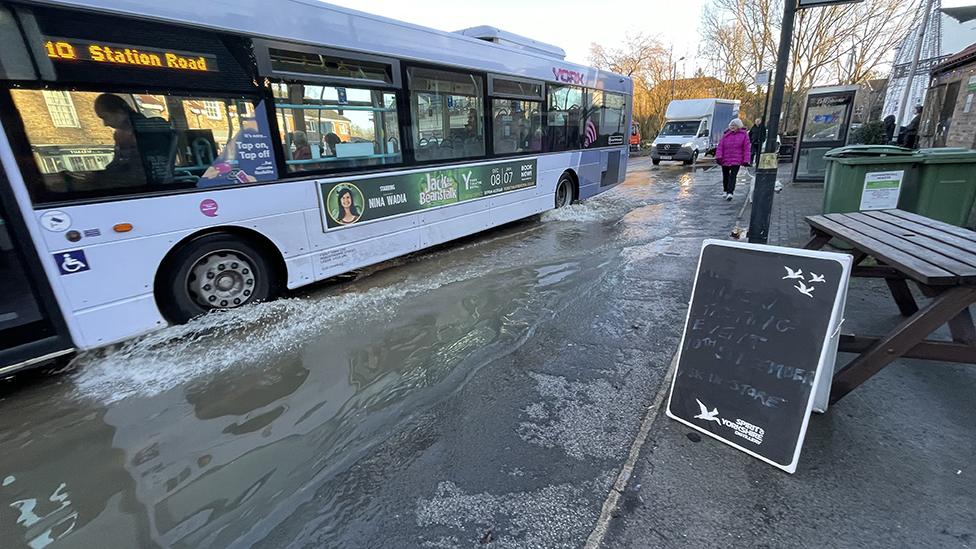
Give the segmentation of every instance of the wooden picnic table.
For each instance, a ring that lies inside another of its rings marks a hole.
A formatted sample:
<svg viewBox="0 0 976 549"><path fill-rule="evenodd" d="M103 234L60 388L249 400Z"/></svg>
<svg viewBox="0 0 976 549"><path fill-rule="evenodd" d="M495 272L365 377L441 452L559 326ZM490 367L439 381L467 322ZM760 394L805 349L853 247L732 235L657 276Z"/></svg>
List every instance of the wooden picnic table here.
<svg viewBox="0 0 976 549"><path fill-rule="evenodd" d="M851 246L854 257L852 277L884 278L904 319L886 335L879 337L841 335L839 351L859 354L856 358L836 372L832 383L830 401L834 403L899 357L976 364L976 330L969 307L976 303L976 232L901 210L886 210L818 215L806 217L814 235L804 248L819 249L836 237ZM933 332L947 323L953 341L938 341L927 339ZM913 281L929 301L920 308L909 288L908 281ZM867 257L875 258L877 265L861 265Z"/></svg>

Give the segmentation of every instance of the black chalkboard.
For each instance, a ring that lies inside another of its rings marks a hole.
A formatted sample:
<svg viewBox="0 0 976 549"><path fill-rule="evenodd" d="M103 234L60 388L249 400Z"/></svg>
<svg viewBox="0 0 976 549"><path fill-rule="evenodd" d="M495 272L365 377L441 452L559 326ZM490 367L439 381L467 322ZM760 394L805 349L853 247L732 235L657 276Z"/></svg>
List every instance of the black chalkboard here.
<svg viewBox="0 0 976 549"><path fill-rule="evenodd" d="M789 248L709 240L703 245L667 410L669 416L792 473L795 469L813 402L815 385L828 353L828 344L840 322L850 269L850 256L846 255ZM825 373L827 383L832 372Z"/></svg>

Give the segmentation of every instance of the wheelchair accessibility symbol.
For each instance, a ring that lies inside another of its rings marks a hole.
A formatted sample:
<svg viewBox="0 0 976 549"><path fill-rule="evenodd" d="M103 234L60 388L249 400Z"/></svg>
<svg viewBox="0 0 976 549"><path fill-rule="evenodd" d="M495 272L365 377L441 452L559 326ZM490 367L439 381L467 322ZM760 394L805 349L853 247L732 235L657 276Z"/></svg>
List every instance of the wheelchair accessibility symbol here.
<svg viewBox="0 0 976 549"><path fill-rule="evenodd" d="M53 254L53 256L61 275L66 275L91 270L83 250L74 250Z"/></svg>

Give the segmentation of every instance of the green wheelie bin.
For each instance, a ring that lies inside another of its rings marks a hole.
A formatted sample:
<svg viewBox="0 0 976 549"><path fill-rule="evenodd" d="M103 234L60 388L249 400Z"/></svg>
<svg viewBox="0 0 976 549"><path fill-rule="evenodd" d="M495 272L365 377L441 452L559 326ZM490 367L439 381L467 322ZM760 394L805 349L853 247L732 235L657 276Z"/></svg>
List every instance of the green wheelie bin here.
<svg viewBox="0 0 976 549"><path fill-rule="evenodd" d="M918 186L903 187L899 204L899 208L958 226L966 226L976 199L976 150L960 148L933 148L919 150L918 154L921 158Z"/></svg>
<svg viewBox="0 0 976 549"><path fill-rule="evenodd" d="M827 162L822 213L843 213L874 209L902 207L902 200L897 198L897 207L894 202L899 195L897 190L900 185L902 197L907 193L913 197L917 194L922 156L910 149L887 145L853 145L833 149L824 154L824 158Z"/></svg>

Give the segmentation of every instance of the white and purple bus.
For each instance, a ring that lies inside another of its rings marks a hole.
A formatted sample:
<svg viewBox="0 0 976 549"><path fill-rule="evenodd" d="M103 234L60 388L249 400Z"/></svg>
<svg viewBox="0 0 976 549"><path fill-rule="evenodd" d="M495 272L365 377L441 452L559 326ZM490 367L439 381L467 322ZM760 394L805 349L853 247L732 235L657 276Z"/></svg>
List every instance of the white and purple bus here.
<svg viewBox="0 0 976 549"><path fill-rule="evenodd" d="M627 166L632 86L629 77L565 62L560 49L487 27L447 33L308 0L236 1L232 11L194 1L87 0L30 2L0 1L0 374L71 352L107 345L206 313L270 299L284 291L591 197L623 181Z"/></svg>

